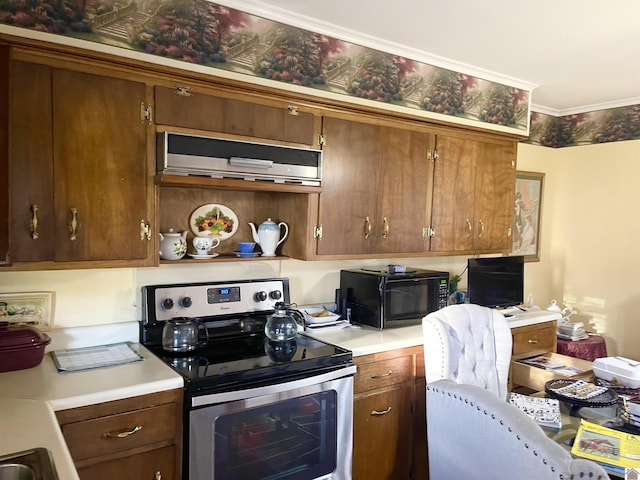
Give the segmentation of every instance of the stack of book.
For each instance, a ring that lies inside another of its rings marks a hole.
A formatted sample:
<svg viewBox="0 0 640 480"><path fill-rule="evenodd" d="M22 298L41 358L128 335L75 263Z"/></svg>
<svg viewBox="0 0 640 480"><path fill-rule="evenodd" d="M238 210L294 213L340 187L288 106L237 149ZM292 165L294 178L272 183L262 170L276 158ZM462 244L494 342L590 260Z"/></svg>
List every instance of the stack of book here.
<svg viewBox="0 0 640 480"><path fill-rule="evenodd" d="M559 430L562 426L559 400L543 397L533 397L512 392L509 396L509 403L519 408L541 426L554 428Z"/></svg>
<svg viewBox="0 0 640 480"><path fill-rule="evenodd" d="M565 322L560 324L559 325L557 331L558 338L574 341L588 338L588 335L585 330L583 322Z"/></svg>

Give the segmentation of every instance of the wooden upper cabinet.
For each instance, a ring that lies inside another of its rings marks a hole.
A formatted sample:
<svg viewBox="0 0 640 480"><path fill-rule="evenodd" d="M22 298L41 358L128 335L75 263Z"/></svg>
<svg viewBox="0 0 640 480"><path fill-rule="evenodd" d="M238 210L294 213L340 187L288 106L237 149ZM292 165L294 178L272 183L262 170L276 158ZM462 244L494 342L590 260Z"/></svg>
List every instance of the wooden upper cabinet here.
<svg viewBox="0 0 640 480"><path fill-rule="evenodd" d="M318 243L317 251L318 255L379 254L422 252L426 249L422 230L428 226L428 193L431 189L432 163L427 157L431 136L429 132L392 127L336 118L326 117L322 120L326 144L323 149L323 191L320 197L319 222L322 226L322 237Z"/></svg>
<svg viewBox="0 0 640 480"><path fill-rule="evenodd" d="M435 163L433 196L431 252L508 252L511 248L511 228L513 216L513 202L515 187L515 142L462 136L437 135L437 159Z"/></svg>
<svg viewBox="0 0 640 480"><path fill-rule="evenodd" d="M54 192L52 153L53 149L52 126L52 92L51 88L52 70L49 66L17 61L13 61L10 66L10 130L9 169L11 205L10 220L10 256L13 261L46 261L54 259L55 246Z"/></svg>
<svg viewBox="0 0 640 480"><path fill-rule="evenodd" d="M317 144L314 115L309 112L300 111L295 105L288 105L284 102L280 105L271 105L256 103L199 92L195 89L181 87L171 88L155 86L156 124L229 134L245 137L312 146Z"/></svg>
<svg viewBox="0 0 640 480"><path fill-rule="evenodd" d="M382 138L383 154L381 158L380 195L379 199L380 205L377 222L382 225L377 239L375 251L381 253L414 253L424 252L427 246L426 239L430 213L429 194L432 188L433 164L429 157L432 136L429 132L386 127L381 130Z"/></svg>
<svg viewBox="0 0 640 480"><path fill-rule="evenodd" d="M373 222L377 221L377 210L379 163L381 147L380 126L340 119L325 117L323 121L323 131L326 141L323 151L322 184L323 191L320 197L319 222L322 226L322 237L318 242L317 251L318 255L331 255L372 253L374 246Z"/></svg>
<svg viewBox="0 0 640 480"><path fill-rule="evenodd" d="M54 147L56 231L56 261L136 259L146 259L148 242L141 238L141 221L147 222L150 217L147 204L147 125L141 120L141 105L146 101L146 87L143 83L93 74L55 69L53 73L53 129ZM74 240L72 231L74 219L77 226Z"/></svg>
<svg viewBox="0 0 640 480"><path fill-rule="evenodd" d="M141 237L141 222L149 223L153 209L152 182L147 154L148 126L141 118L141 109L147 98L147 88L144 83L98 74L57 68L51 65L14 60L11 64L10 144L9 155L11 187L10 234L10 257L13 262L75 262L106 262L100 266L152 265L155 260L153 242ZM42 268L55 268L55 264L51 263Z"/></svg>

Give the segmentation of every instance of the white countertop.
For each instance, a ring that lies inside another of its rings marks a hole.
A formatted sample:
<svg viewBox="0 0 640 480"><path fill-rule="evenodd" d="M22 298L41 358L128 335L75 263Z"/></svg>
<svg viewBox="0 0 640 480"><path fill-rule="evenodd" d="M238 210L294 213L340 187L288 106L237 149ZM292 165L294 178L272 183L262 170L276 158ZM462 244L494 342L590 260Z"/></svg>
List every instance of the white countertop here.
<svg viewBox="0 0 640 480"><path fill-rule="evenodd" d="M50 353L46 353L41 364L33 368L0 374L0 396L45 401L55 411L78 407L183 387L183 378L141 345L133 344L134 348L145 360L123 365L66 373L58 373Z"/></svg>
<svg viewBox="0 0 640 480"><path fill-rule="evenodd" d="M335 326L307 329L305 333L309 336L351 350L354 357L392 350L422 345L422 323L413 326L392 328L380 330L364 325ZM544 310L540 311L523 312L507 318L508 326L512 328L536 324L562 318L559 313Z"/></svg>
<svg viewBox="0 0 640 480"><path fill-rule="evenodd" d="M16 453L35 448L47 448L51 454L59 480L79 480L79 478L59 427L54 413L46 402L20 399L0 398L0 447L0 455Z"/></svg>
<svg viewBox="0 0 640 480"><path fill-rule="evenodd" d="M0 456L38 447L46 448L51 452L60 480L79 480L56 418L55 411L78 407L183 387L183 378L141 345L133 344L134 348L143 357L142 361L111 367L59 374L48 351L40 365L29 369L0 373ZM112 335L93 337L111 342L126 341L131 334L130 325L116 325L116 329L126 332L125 338ZM88 345L75 342L65 344L54 341L55 349L82 347Z"/></svg>
<svg viewBox="0 0 640 480"><path fill-rule="evenodd" d="M420 345L423 343L422 336L422 326L418 325L380 330L365 325L361 326L337 326L307 329L305 334L314 338L351 350L354 357Z"/></svg>

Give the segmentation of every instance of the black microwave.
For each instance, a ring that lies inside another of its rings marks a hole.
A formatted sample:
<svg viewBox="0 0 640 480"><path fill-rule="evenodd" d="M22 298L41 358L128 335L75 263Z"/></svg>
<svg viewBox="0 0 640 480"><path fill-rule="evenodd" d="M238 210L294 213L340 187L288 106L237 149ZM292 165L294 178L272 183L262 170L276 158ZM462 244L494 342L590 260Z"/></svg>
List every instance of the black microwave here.
<svg viewBox="0 0 640 480"><path fill-rule="evenodd" d="M406 267L404 272L391 273L387 270L366 269L340 270L340 291L342 298L343 315L353 323L366 324L379 329L419 324L425 315L446 306L448 302L448 285L449 273Z"/></svg>

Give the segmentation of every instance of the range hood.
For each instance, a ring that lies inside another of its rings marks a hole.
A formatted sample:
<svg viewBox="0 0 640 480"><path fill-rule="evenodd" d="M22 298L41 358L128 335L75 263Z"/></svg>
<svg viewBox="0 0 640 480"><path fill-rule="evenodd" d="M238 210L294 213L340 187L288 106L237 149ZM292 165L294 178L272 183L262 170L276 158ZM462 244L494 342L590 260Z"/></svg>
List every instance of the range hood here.
<svg viewBox="0 0 640 480"><path fill-rule="evenodd" d="M321 164L322 154L321 150L299 148L241 141L168 132L158 133L158 172L181 175L204 176L215 178L238 178L250 181L269 181L279 183L293 183L302 185L317 186L321 185Z"/></svg>

